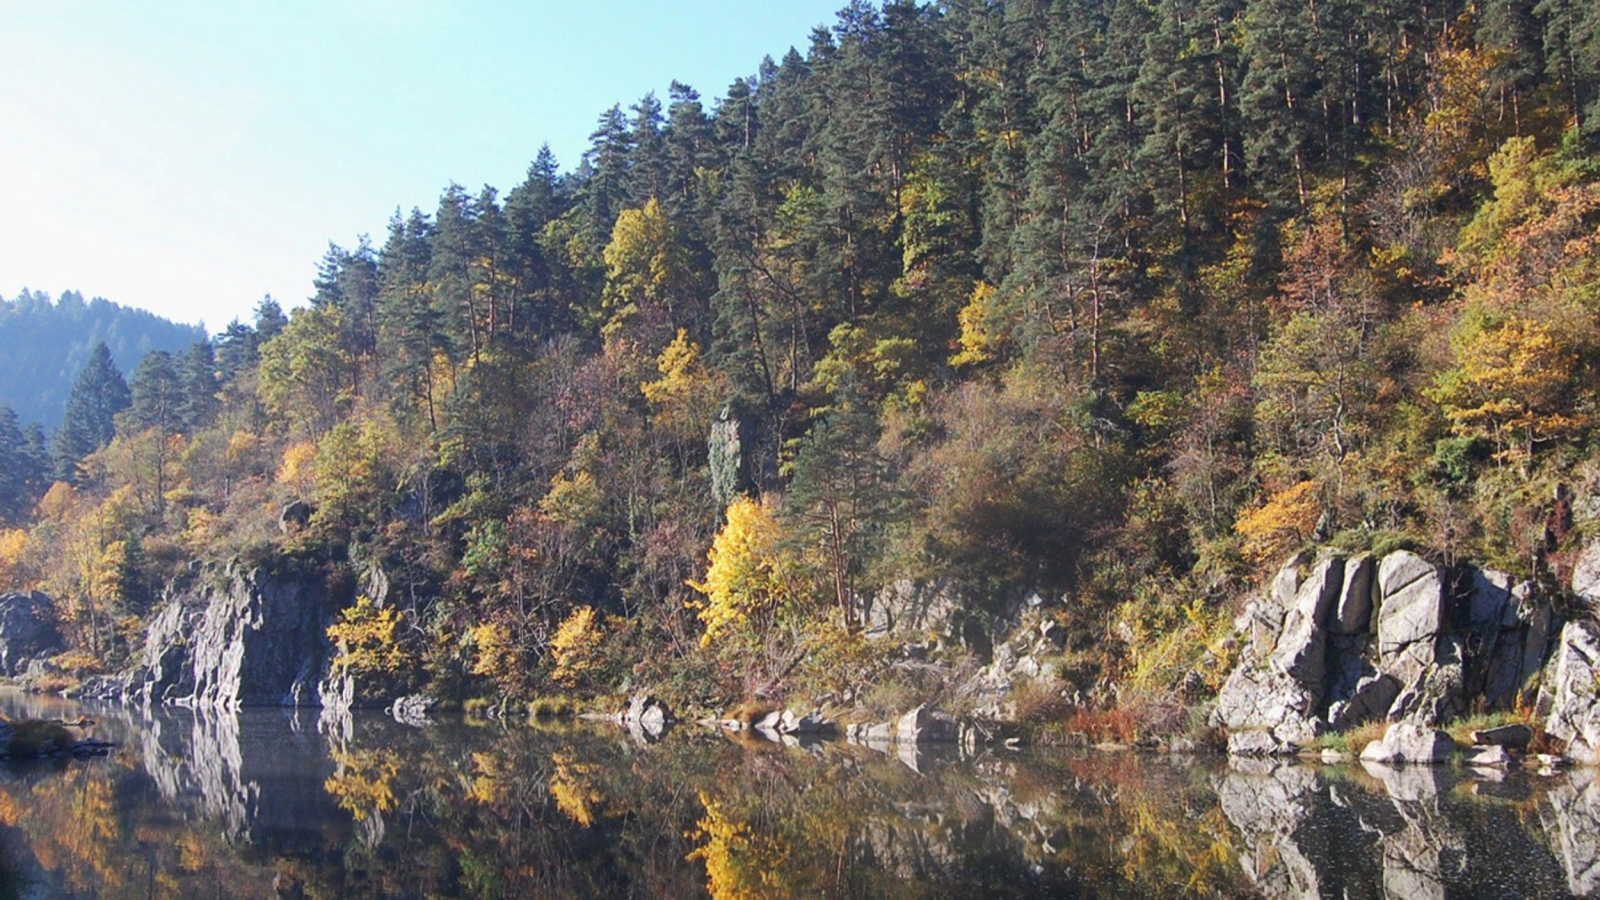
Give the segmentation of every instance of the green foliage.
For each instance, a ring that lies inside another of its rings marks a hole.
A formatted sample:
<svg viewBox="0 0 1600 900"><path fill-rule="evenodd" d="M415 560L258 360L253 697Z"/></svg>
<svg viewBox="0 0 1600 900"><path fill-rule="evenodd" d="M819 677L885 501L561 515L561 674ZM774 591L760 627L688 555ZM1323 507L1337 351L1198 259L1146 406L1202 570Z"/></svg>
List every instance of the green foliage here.
<svg viewBox="0 0 1600 900"><path fill-rule="evenodd" d="M1600 397L1600 170L1594 149L1594 16L1579 2L1433 7L1425 18L1401 4L1161 3L850 5L834 28L708 103L687 86L603 113L580 165L565 173L546 149L508 192L447 186L432 209L394 216L381 245L330 246L317 267L310 304L287 315L274 301L181 356L122 357L128 334L105 336L56 445L66 484L53 489L38 468L43 438L0 414L0 565L59 594L72 641L108 658L124 652L139 613L196 556L322 567L381 566L410 647L437 694L526 699L557 686L587 696L643 684L686 703L854 689L869 675L918 697L939 696L938 677L895 671L863 636L869 596L904 579L948 583L980 623L1011 598L1037 590L1074 634L1071 677L1113 676L1137 685L1139 710L1085 713L1098 733L1117 737L1177 726L1182 664L1214 681L1227 598L1302 544L1389 547L1402 540L1523 570L1544 567L1565 529L1560 491L1587 464ZM42 316L39 296L0 305L0 342L24 307ZM136 372L130 397L110 361ZM1122 618L1134 642L1105 639Z"/></svg>
<svg viewBox="0 0 1600 900"><path fill-rule="evenodd" d="M128 386L113 360L108 347L103 342L96 345L72 389L61 429L57 432L54 449L57 479L75 482L81 475L77 467L86 456L109 443L115 433L115 417L130 405L131 397Z"/></svg>

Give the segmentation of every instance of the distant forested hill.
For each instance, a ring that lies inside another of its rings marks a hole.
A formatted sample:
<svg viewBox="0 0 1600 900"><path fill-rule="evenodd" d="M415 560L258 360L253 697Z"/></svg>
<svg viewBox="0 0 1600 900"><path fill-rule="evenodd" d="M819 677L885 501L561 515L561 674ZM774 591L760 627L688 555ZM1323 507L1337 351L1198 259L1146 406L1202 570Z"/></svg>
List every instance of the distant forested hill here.
<svg viewBox="0 0 1600 900"><path fill-rule="evenodd" d="M157 349L179 352L206 335L201 327L174 323L145 311L124 307L101 298L86 300L76 291L66 291L54 302L48 294L25 289L11 300L0 298L0 360L0 405L10 405L22 422L39 422L49 430L58 427L72 386L95 344L104 340L123 374L130 374L147 352Z"/></svg>

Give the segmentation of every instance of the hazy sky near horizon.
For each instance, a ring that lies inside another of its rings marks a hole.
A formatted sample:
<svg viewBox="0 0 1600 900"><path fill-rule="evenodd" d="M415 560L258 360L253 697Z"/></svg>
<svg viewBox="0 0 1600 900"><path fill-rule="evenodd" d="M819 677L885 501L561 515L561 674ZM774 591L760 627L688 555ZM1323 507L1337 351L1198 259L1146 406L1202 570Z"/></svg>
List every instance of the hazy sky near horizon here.
<svg viewBox="0 0 1600 900"><path fill-rule="evenodd" d="M389 0L242 0L226 3L168 0L0 0L0 296L13 297L25 287L57 295L68 288L217 330L270 294L289 307L308 297L316 265L330 240L351 247L362 232L379 244L395 208L431 210L451 180L475 191L487 182L504 192L520 182L540 143L549 142L564 170L576 165L601 112L618 102L626 108L652 89L663 102L673 78L695 87L708 107L736 77L754 74L762 58L808 46L811 27L831 23L845 0L685 0L594 0L584 3Z"/></svg>

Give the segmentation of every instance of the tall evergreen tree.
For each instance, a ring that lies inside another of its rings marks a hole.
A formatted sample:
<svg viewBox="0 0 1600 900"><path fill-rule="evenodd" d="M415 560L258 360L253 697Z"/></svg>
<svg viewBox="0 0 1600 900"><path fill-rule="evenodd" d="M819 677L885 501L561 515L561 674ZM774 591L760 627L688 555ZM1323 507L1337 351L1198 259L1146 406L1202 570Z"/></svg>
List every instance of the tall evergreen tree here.
<svg viewBox="0 0 1600 900"><path fill-rule="evenodd" d="M154 429L161 438L177 432L181 427L182 418L183 390L178 368L170 354L163 351L153 351L144 357L129 383L131 404L127 412L127 420L134 430Z"/></svg>
<svg viewBox="0 0 1600 900"><path fill-rule="evenodd" d="M78 466L85 457L107 445L115 434L115 416L131 405L131 394L124 378L112 359L108 347L102 342L95 346L72 391L62 426L55 439L55 459L57 478L67 481L75 481L79 478Z"/></svg>
<svg viewBox="0 0 1600 900"><path fill-rule="evenodd" d="M217 396L221 386L218 377L218 366L214 349L210 340L193 342L184 358L180 369L181 395L178 412L181 429L190 433L211 422L218 407Z"/></svg>
<svg viewBox="0 0 1600 900"><path fill-rule="evenodd" d="M35 462L30 457L25 436L10 406L0 405L0 526L16 527L25 523L36 499L34 488L38 479L33 469Z"/></svg>

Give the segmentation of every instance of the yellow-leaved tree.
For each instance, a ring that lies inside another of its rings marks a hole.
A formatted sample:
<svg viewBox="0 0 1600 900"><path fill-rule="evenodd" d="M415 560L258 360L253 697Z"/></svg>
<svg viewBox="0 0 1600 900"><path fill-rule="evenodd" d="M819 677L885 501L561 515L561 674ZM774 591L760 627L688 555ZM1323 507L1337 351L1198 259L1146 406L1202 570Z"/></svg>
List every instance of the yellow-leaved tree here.
<svg viewBox="0 0 1600 900"><path fill-rule="evenodd" d="M715 537L708 555L709 566L703 582L689 582L689 586L703 595L703 600L691 602L705 628L701 643L708 647L737 632L763 632L770 626L777 611L794 596L790 587L789 566L780 547L781 525L764 503L742 496L729 505L725 524Z"/></svg>
<svg viewBox="0 0 1600 900"><path fill-rule="evenodd" d="M608 276L603 300L610 313L608 327L614 328L649 304L660 305L672 319L675 302L689 282L691 268L688 251L682 235L656 199L650 198L643 207L621 211L617 217L610 242L603 251Z"/></svg>
<svg viewBox="0 0 1600 900"><path fill-rule="evenodd" d="M1451 338L1457 365L1441 375L1432 394L1458 435L1492 439L1500 460L1528 461L1539 444L1574 433L1586 423L1568 399L1579 357L1547 324L1516 314L1502 316L1469 315Z"/></svg>
<svg viewBox="0 0 1600 900"><path fill-rule="evenodd" d="M398 630L402 620L394 607L378 607L369 597L358 596L355 604L341 612L338 621L328 627L327 634L339 651L333 662L335 670L359 676L392 676L401 673L410 662L410 656L402 646Z"/></svg>
<svg viewBox="0 0 1600 900"><path fill-rule="evenodd" d="M576 686L601 665L600 652L604 637L600 618L591 606L579 606L563 620L551 639L550 648L552 662L551 679L567 687Z"/></svg>
<svg viewBox="0 0 1600 900"><path fill-rule="evenodd" d="M679 328L675 337L659 354L656 365L661 378L641 384L641 391L651 406L655 423L677 439L688 441L703 441L703 425L713 417L724 392L719 382L719 376L702 363L700 346L689 338L686 330Z"/></svg>
<svg viewBox="0 0 1600 900"><path fill-rule="evenodd" d="M1311 539L1321 512L1321 503L1316 482L1307 479L1274 494L1260 507L1241 515L1235 525L1235 530L1244 541L1243 552L1247 559L1257 564L1275 559Z"/></svg>
<svg viewBox="0 0 1600 900"><path fill-rule="evenodd" d="M27 533L20 529L0 529L0 590L20 590L23 586L23 559L27 546Z"/></svg>

